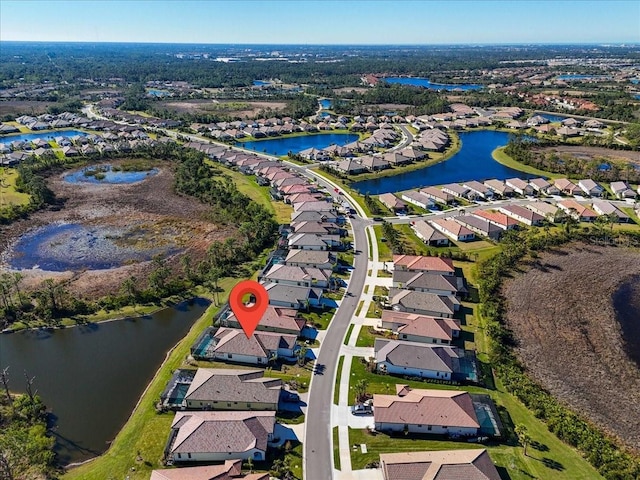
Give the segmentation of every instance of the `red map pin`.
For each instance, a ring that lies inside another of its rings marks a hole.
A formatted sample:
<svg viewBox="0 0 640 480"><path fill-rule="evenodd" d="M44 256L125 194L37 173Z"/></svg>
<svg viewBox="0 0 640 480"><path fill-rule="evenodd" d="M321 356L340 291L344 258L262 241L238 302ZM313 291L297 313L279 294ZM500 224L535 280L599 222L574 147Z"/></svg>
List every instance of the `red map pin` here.
<svg viewBox="0 0 640 480"><path fill-rule="evenodd" d="M267 308L269 301L268 293L264 287L258 282L251 280L246 280L237 284L232 290L229 297L229 303L232 310L239 322L247 338L251 337ZM244 305L243 299L247 294L252 296L251 303Z"/></svg>

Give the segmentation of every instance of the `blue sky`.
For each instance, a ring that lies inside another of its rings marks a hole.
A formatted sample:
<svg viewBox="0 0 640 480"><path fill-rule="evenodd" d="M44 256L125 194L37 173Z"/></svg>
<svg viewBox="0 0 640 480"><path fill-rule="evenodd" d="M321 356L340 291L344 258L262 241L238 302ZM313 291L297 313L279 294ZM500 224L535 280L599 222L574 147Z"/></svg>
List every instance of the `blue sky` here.
<svg viewBox="0 0 640 480"><path fill-rule="evenodd" d="M47 41L204 43L333 44L542 43L640 43L640 0L619 1L615 0L590 1L572 0L433 1L303 0L275 1L268 0L234 1L88 0L0 0L0 40Z"/></svg>

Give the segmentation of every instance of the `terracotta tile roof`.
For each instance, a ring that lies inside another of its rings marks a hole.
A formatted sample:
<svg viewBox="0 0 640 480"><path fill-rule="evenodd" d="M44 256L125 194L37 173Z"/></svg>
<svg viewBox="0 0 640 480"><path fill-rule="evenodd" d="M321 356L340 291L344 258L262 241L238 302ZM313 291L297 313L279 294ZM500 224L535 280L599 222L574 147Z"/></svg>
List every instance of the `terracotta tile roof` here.
<svg viewBox="0 0 640 480"><path fill-rule="evenodd" d="M404 270L427 271L439 271L451 273L455 272L453 261L450 259L436 257L432 257L408 255L394 255L393 260L396 267Z"/></svg>
<svg viewBox="0 0 640 480"><path fill-rule="evenodd" d="M220 327L215 334L215 337L218 341L213 350L217 353L243 354L258 357L269 357L270 352L274 352L279 348L293 349L297 340L295 335L267 332L255 332L251 337L247 338L243 330L224 327Z"/></svg>
<svg viewBox="0 0 640 480"><path fill-rule="evenodd" d="M408 334L452 341L455 331L459 332L460 328L459 321L455 319L428 316L403 312L397 312L390 310L383 310L381 320L383 324L393 323L398 325L397 330L398 334Z"/></svg>
<svg viewBox="0 0 640 480"><path fill-rule="evenodd" d="M472 215L482 218L497 225L508 227L514 227L520 224L519 222L507 215L503 213L494 211L486 210L476 210L472 212Z"/></svg>
<svg viewBox="0 0 640 480"><path fill-rule="evenodd" d="M151 475L150 480L232 480L240 478L243 480L268 480L270 476L266 473L259 473L242 476L241 468L242 466L242 460L227 460L223 465L214 465L191 467L174 468L170 469L153 470Z"/></svg>
<svg viewBox="0 0 640 480"><path fill-rule="evenodd" d="M383 474L385 480L500 480L500 476L485 449L478 449L429 451L380 454L380 461Z"/></svg>
<svg viewBox="0 0 640 480"><path fill-rule="evenodd" d="M373 403L375 423L386 423L456 427L480 428L471 397L466 391L449 390L411 389L404 396L392 395L385 395L375 394Z"/></svg>
<svg viewBox="0 0 640 480"><path fill-rule="evenodd" d="M170 453L239 453L248 451L255 448L266 452L269 436L273 434L275 423L275 411L252 412L240 411L195 411L191 412L177 412L171 428L178 431L170 447Z"/></svg>
<svg viewBox="0 0 640 480"><path fill-rule="evenodd" d="M282 383L282 379L264 378L264 370L213 369L199 368L185 396L186 401L207 401L230 402L235 401L278 404Z"/></svg>
<svg viewBox="0 0 640 480"><path fill-rule="evenodd" d="M259 323L257 329L258 331L271 329L278 330L296 331L299 332L303 329L306 323L305 319L298 317L298 310L292 309L270 306L268 306ZM240 325L235 316L232 312L225 320L229 326L240 329Z"/></svg>

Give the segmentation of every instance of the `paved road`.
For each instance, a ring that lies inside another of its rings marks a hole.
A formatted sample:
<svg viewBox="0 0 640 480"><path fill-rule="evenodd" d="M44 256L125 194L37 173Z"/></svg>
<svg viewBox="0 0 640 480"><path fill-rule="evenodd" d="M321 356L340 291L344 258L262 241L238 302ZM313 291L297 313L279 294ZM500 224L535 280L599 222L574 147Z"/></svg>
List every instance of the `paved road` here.
<svg viewBox="0 0 640 480"><path fill-rule="evenodd" d="M304 480L324 480L331 479L333 475L332 449L331 408L333 401L333 391L339 354L345 334L352 319L364 288L368 266L368 243L365 228L370 222L359 217L352 219L352 225L357 253L354 258L354 270L345 295L342 302L329 326L316 361L316 369L310 387L307 413L305 421L306 426L304 447Z"/></svg>

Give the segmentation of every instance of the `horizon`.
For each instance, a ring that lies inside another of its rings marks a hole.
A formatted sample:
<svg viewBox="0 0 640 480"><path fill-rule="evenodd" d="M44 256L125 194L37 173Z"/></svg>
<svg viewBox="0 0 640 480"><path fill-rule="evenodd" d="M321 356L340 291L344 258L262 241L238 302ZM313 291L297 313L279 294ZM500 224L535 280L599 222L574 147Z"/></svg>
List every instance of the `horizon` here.
<svg viewBox="0 0 640 480"><path fill-rule="evenodd" d="M568 0L531 2L525 1L502 2L498 1L378 1L366 0L352 1L312 0L300 2L281 0L267 2L247 1L214 1L188 0L180 2L167 0L150 1L134 0L125 1L67 0L52 1L32 0L1 0L0 5L0 41L72 43L128 43L222 45L339 45L367 46L488 45L563 45L640 44L640 3L632 0ZM24 29L24 19L28 19L29 29Z"/></svg>

